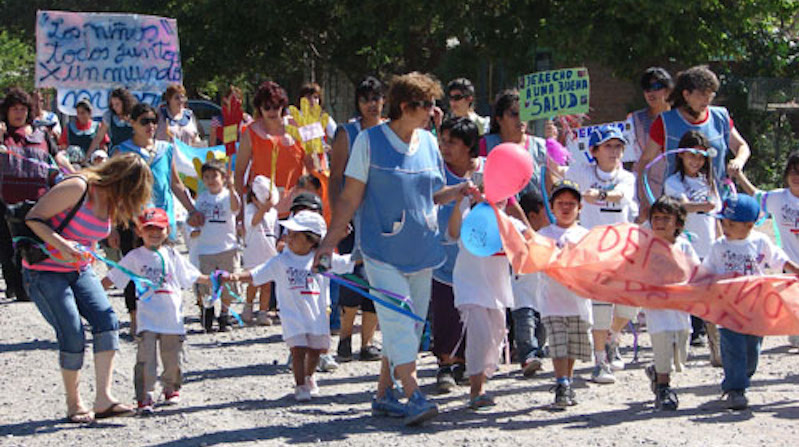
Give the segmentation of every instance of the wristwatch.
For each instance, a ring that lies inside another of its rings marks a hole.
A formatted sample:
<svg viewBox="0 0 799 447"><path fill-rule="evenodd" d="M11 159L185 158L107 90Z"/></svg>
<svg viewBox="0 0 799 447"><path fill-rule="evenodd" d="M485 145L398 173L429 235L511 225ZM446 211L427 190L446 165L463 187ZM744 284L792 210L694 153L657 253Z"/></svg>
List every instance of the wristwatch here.
<svg viewBox="0 0 799 447"><path fill-rule="evenodd" d="M598 195L598 197L597 197L599 201L605 201L607 198L607 192L603 190L601 190Z"/></svg>

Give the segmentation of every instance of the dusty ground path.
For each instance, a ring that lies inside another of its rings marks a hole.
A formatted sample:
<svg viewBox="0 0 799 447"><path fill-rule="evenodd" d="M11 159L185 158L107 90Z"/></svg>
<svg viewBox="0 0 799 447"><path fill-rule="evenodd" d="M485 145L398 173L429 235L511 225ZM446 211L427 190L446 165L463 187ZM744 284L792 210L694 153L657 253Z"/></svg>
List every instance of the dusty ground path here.
<svg viewBox="0 0 799 447"><path fill-rule="evenodd" d="M225 334L200 334L195 308L184 293L188 319L187 360L182 403L177 407L160 407L153 417L110 420L85 427L64 423L65 407L57 364L56 337L32 303L0 302L0 446L142 445L147 446L242 445L268 445L325 443L350 446L439 445L609 445L796 446L799 440L799 353L788 349L785 337L768 337L750 396L751 409L743 412L728 412L719 401L721 370L709 366L707 348L692 348L688 369L672 380L680 397L680 410L671 413L655 412L643 367L652 357L647 334L641 336L640 360L618 374L616 385L597 385L587 382L591 365L578 363L577 397L580 403L564 412L552 412L547 409L554 396L548 391L553 381L550 362L537 378L523 379L516 366L504 365L487 387L499 404L487 413L476 413L466 410L467 387L445 396L431 396L440 406L442 415L420 428L406 428L397 420L370 417L370 404L379 363L345 363L337 372L318 375L322 396L302 405L294 402L292 377L285 364L288 352L280 337L280 328L244 327ZM132 402L135 344L124 340L117 361L114 390L118 398ZM424 391L433 393L435 360L427 353L421 356L420 373ZM84 398L90 404L93 390L92 349L88 346L81 387ZM115 292L111 297L126 333L128 324L123 299ZM632 335L625 336L627 360L632 359ZM353 346L361 346L356 335Z"/></svg>

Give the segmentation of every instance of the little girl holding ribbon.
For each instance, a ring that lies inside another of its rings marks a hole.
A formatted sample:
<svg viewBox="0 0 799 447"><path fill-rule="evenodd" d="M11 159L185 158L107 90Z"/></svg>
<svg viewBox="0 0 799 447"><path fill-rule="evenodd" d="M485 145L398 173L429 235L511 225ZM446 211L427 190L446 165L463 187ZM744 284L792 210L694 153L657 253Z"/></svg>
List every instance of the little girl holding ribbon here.
<svg viewBox="0 0 799 447"><path fill-rule="evenodd" d="M203 275L174 248L165 245L170 233L169 217L162 208L148 208L137 218L138 232L143 240L144 245L127 253L117 266L101 281L104 287L109 288L113 285L123 290L132 279L136 286L139 303L137 307L137 357L134 369L134 381L139 415L153 414L154 400L154 388L158 375L157 345L160 345L160 356L163 367L161 378L165 405L179 404L182 381L183 345L185 338L184 316L180 289L190 288L195 282L210 285L211 281L208 275Z"/></svg>
<svg viewBox="0 0 799 447"><path fill-rule="evenodd" d="M704 259L710 251L711 246L721 232L714 214L721 210L721 201L715 182L710 158L714 156L715 151L704 134L698 131L689 131L684 134L679 142L680 151L675 158L675 173L669 176L664 183L664 194L675 198L682 203L688 213L685 225L692 246L700 259ZM695 315L692 319L693 329L691 339L693 344L702 344L701 334L706 332L710 343L710 361L715 366L720 366L721 362L717 331L712 323L705 323Z"/></svg>
<svg viewBox="0 0 799 447"><path fill-rule="evenodd" d="M26 222L33 232L45 242L50 258L34 264L24 263L24 281L27 291L46 320L55 329L58 342L61 371L66 393L68 421L75 423L89 423L95 419L133 415L133 410L112 396L111 389L114 357L119 345L117 317L91 265L92 260L87 250L109 235L113 223L124 225L136 216L149 200L153 182L152 173L142 158L132 154L124 154L82 171L81 175L65 179L42 197L26 216ZM79 391L79 374L83 364L85 339L81 316L89 322L93 336L96 382L96 395L93 412L83 404ZM78 208L69 222L60 233L55 231L74 207Z"/></svg>

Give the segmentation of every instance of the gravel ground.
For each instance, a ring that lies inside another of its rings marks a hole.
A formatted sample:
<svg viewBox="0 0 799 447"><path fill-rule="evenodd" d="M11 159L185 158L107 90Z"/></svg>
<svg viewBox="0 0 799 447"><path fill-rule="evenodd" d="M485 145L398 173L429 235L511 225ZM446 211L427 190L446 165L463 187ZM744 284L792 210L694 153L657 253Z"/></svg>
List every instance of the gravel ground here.
<svg viewBox="0 0 799 447"><path fill-rule="evenodd" d="M423 426L411 429L392 419L372 418L369 409L380 363L359 361L343 364L337 372L318 374L322 396L308 403L294 403L292 375L286 365L288 350L281 340L279 327L244 327L225 334L202 334L189 294L184 294L187 312L187 360L181 405L157 408L155 416L108 420L85 427L66 423L63 390L58 369L55 336L32 303L0 302L0 446L138 445L149 446L275 445L325 443L350 446L441 445L614 445L794 446L799 440L799 354L788 347L786 337L767 337L759 368L749 393L751 409L740 412L727 411L719 400L722 371L709 365L707 348L692 348L687 369L671 380L680 396L680 409L674 413L653 411L652 396L643 368L653 358L647 334L640 335L639 361L633 363L632 334L626 334L623 354L630 362L625 370L617 373L616 385L598 385L587 382L591 364L578 363L576 388L579 405L562 412L549 411L553 379L551 363L535 378L524 378L516 365L504 365L488 386L498 405L487 412L474 413L465 408L468 392L465 386L448 395L432 396L436 362L428 352L420 356L420 378L423 388L440 407L441 415ZM117 357L114 391L118 398L132 402L135 343L125 340ZM91 404L94 380L89 346L80 388L87 403ZM128 326L123 297L114 292L111 299L126 332ZM352 345L361 346L357 334Z"/></svg>

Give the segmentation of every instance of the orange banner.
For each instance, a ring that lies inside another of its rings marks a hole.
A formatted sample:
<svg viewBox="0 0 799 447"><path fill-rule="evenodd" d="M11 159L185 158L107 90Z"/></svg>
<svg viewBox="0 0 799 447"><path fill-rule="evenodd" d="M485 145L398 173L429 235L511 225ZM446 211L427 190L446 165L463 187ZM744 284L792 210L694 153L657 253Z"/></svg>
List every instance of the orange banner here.
<svg viewBox="0 0 799 447"><path fill-rule="evenodd" d="M729 277L705 274L681 252L666 241L655 236L653 231L631 224L595 227L578 244L558 248L552 240L536 234L526 240L521 236L507 217L495 209L505 251L516 273L530 273L542 271L579 295L601 301L643 307L681 310L739 332L757 335L799 335L799 278L792 275L750 276Z"/></svg>

